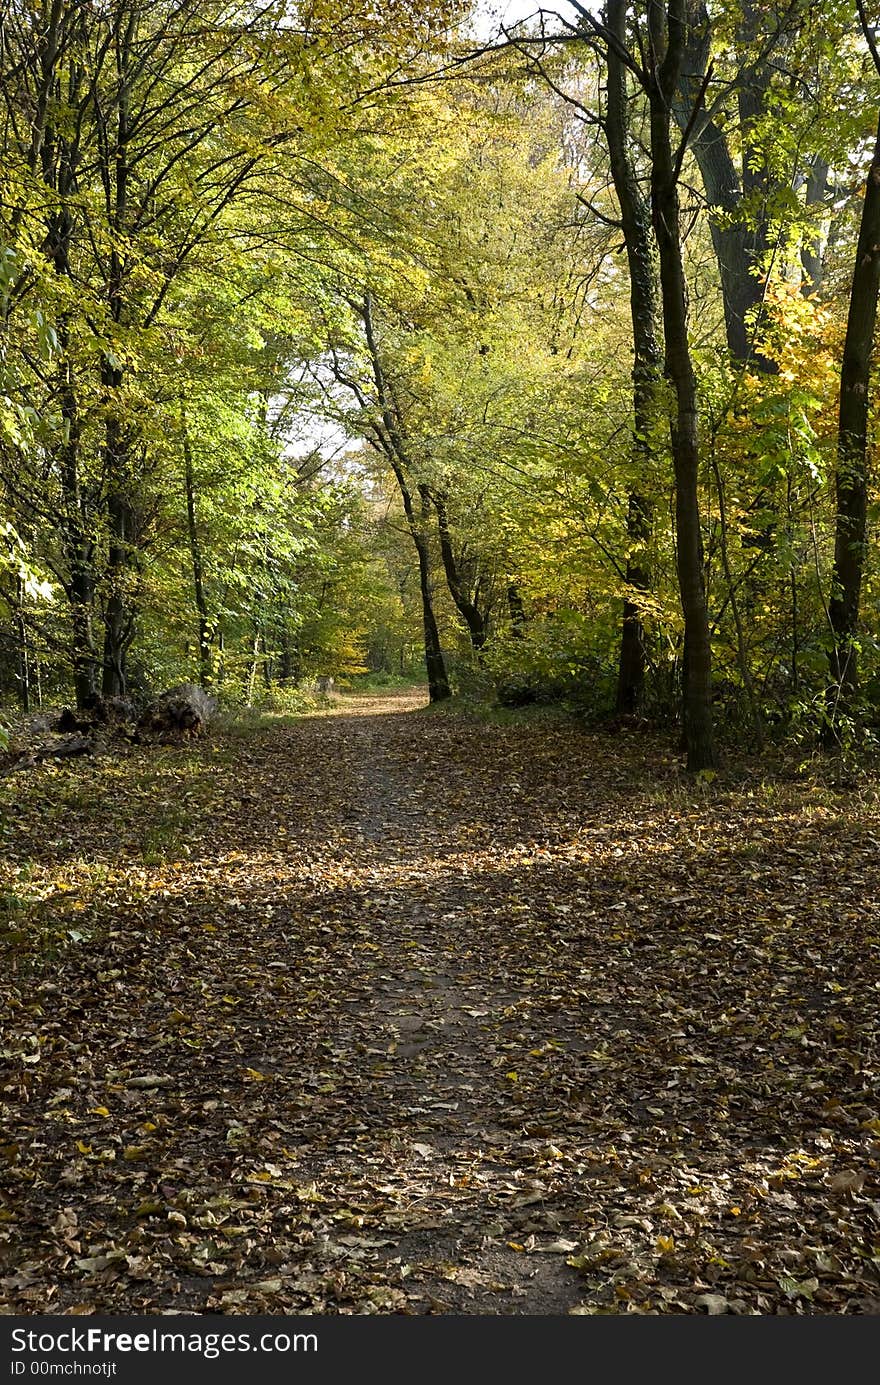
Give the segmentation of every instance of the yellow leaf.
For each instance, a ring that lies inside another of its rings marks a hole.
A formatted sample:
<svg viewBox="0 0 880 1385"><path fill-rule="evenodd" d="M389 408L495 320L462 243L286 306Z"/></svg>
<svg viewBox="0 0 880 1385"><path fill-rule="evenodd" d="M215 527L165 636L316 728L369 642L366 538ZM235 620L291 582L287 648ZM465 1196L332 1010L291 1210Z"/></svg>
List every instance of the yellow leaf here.
<svg viewBox="0 0 880 1385"><path fill-rule="evenodd" d="M93 1113L105 1118L110 1116L110 1110L104 1106L97 1106L99 1107L89 1108L89 1113Z"/></svg>
<svg viewBox="0 0 880 1385"><path fill-rule="evenodd" d="M135 1210L135 1216L144 1216L156 1214L163 1210L163 1203L153 1200L147 1199L138 1204Z"/></svg>
<svg viewBox="0 0 880 1385"><path fill-rule="evenodd" d="M92 1150L91 1146L79 1140L75 1142L77 1148L81 1154L86 1155L90 1154Z"/></svg>
<svg viewBox="0 0 880 1385"><path fill-rule="evenodd" d="M518 1081L518 1075L516 1071L512 1071L505 1074L506 1078L510 1081L514 1083Z"/></svg>
<svg viewBox="0 0 880 1385"><path fill-rule="evenodd" d="M128 1162L134 1162L140 1160L146 1153L145 1147L134 1145L124 1147L123 1154L123 1159Z"/></svg>
<svg viewBox="0 0 880 1385"><path fill-rule="evenodd" d="M674 1236L660 1235L656 1239L655 1247L659 1254L664 1255L673 1253L675 1246Z"/></svg>

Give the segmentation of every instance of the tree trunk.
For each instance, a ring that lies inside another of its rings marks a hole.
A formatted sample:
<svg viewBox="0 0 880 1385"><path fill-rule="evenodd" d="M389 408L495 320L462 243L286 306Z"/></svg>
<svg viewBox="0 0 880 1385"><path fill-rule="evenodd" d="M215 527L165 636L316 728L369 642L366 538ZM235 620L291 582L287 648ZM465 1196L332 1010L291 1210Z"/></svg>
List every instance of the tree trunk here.
<svg viewBox="0 0 880 1385"><path fill-rule="evenodd" d="M867 461L870 369L880 284L880 120L866 186L850 296L840 384L836 494L837 506L832 590L829 613L832 630L830 707L832 724L839 712L848 709L858 688L857 638L866 547L868 482Z"/></svg>
<svg viewBox="0 0 880 1385"><path fill-rule="evenodd" d="M108 554L103 679L103 696L126 697L127 685L126 654L134 634L134 617L129 588L134 556L134 518L131 493L131 464L132 438L120 396L124 375L123 366L107 352L101 360L101 381L107 412L104 453L107 492ZM129 64L137 9L134 5L129 12L119 11L116 50L116 67L119 85L116 97L114 137L106 152L105 192L111 237L108 260L106 291L110 317L117 331L123 326L126 272L122 244L127 231L129 179Z"/></svg>
<svg viewBox="0 0 880 1385"><path fill-rule="evenodd" d="M105 459L108 491L106 504L108 531L107 577L108 593L105 612L105 629L102 692L105 697L125 697L127 690L127 651L132 639L134 618L128 591L132 565L133 541L133 512L128 493L129 481L129 443L120 420L114 411L106 422ZM105 383L115 391L121 382L120 372L107 365L104 374Z"/></svg>
<svg viewBox="0 0 880 1385"><path fill-rule="evenodd" d="M507 585L506 595L512 636L519 639L524 638L522 627L526 622L526 614L521 595L516 584L512 582Z"/></svg>
<svg viewBox="0 0 880 1385"><path fill-rule="evenodd" d="M18 638L18 681L19 698L23 713L28 714L31 709L31 661L28 631L25 613L25 583L19 576L17 581L15 619Z"/></svg>
<svg viewBox="0 0 880 1385"><path fill-rule="evenodd" d="M259 659L260 637L259 626L254 622L251 653L246 680L246 706L250 709L253 705L254 687Z"/></svg>
<svg viewBox="0 0 880 1385"><path fill-rule="evenodd" d="M607 56L607 93L606 132L611 170L620 212L630 280L630 309L634 351L633 379L634 463L643 484L630 490L627 513L627 586L631 592L650 591L651 581L648 552L652 530L653 506L644 489L652 453L651 439L657 413L661 353L658 343L657 300L649 206L642 193L629 153L631 136L626 85L627 71L615 44L609 44ZM624 602L616 704L618 715L632 715L643 705L646 662L646 635L638 600L628 595ZM606 19L607 28L621 48L626 44L626 0L608 0Z"/></svg>
<svg viewBox="0 0 880 1385"><path fill-rule="evenodd" d="M193 586L198 622L199 680L201 687L207 689L212 683L211 628L204 588L203 558L197 520L193 457L185 407L182 402L181 407L182 437L184 458L188 537L193 578Z"/></svg>
<svg viewBox="0 0 880 1385"><path fill-rule="evenodd" d="M76 705L79 710L87 709L96 693L98 681L98 662L92 623L95 594L94 541L88 531L88 520L82 492L79 463L80 428L78 407L71 363L67 357L68 335L66 323L59 324L60 355L59 376L60 410L63 422L63 440L57 451L58 468L63 502L62 541L68 568L66 591L71 610L73 675Z"/></svg>
<svg viewBox="0 0 880 1385"><path fill-rule="evenodd" d="M736 44L748 69L738 92L739 131L742 151L740 172L733 159L728 136L714 120L706 116L691 120L706 72L711 48L711 20L704 0L690 8L686 45L672 99L675 118L682 132L691 127L690 146L698 166L710 211L710 233L719 270L728 348L735 363L750 361L758 370L773 371L773 363L753 349L754 331L749 330L747 318L760 305L764 290L760 274L754 273L768 245L768 176L760 149L755 149L751 134L755 120L763 110L771 74L766 54L758 63L749 61L748 51L762 20L751 0L745 0L737 29Z"/></svg>
<svg viewBox="0 0 880 1385"><path fill-rule="evenodd" d="M434 610L431 576L430 550L427 538L427 498L423 491L421 515L416 515L412 494L407 479L407 470L411 470L401 416L386 381L373 324L371 301L368 295L363 305L362 316L381 416L382 427L374 429L376 444L388 459L397 482L409 531L417 554L423 619L425 659L430 702L435 703L450 698L451 691Z"/></svg>
<svg viewBox="0 0 880 1385"><path fill-rule="evenodd" d="M801 290L804 295L818 292L821 288L824 275L823 238L821 225L817 222L814 232L806 238L802 246L800 255L803 274ZM828 186L829 166L826 160L820 156L815 156L810 163L806 189L806 203L808 208L817 208L823 204Z"/></svg>
<svg viewBox="0 0 880 1385"><path fill-rule="evenodd" d="M487 638L486 617L466 592L461 572L455 553L449 526L445 495L432 490L430 496L437 518L441 557L450 594L456 607L466 624L473 649L478 653L483 647Z"/></svg>
<svg viewBox="0 0 880 1385"><path fill-rule="evenodd" d="M282 619L279 623L279 650L280 654L279 667L279 681L282 686L289 686L296 683L298 679L298 669L295 654L295 646L286 620Z"/></svg>
<svg viewBox="0 0 880 1385"><path fill-rule="evenodd" d="M428 679L430 702L434 703L450 698L451 691L434 610L431 584L429 548L424 535L411 531L418 555L420 592L422 604L426 670Z"/></svg>
<svg viewBox="0 0 880 1385"><path fill-rule="evenodd" d="M687 299L680 230L678 186L678 170L671 146L671 102L678 82L687 33L686 0L670 0L668 7L654 0L649 5L650 36L655 66L649 74L652 215L659 256L665 347L665 373L675 398L669 421L675 480L676 564L685 631L686 692L682 709L689 771L714 768L716 760L711 694L711 649L707 605L703 579L702 543L698 488L700 455L699 450L696 384L687 331Z"/></svg>

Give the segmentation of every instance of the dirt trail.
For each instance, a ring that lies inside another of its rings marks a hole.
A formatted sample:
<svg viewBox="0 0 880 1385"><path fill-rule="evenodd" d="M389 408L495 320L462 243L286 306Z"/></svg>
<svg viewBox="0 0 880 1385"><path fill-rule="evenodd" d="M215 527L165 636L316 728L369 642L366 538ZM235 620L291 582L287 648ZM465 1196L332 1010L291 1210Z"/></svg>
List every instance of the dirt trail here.
<svg viewBox="0 0 880 1385"><path fill-rule="evenodd" d="M69 911L77 936L48 961L17 958L6 996L6 1209L0 1212L0 1278L7 1303L19 1311L151 1311L559 1314L574 1312L875 1312L880 1303L875 1262L865 1251L880 1222L873 933L863 923L879 902L874 804L819 801L800 785L762 800L747 783L725 790L678 787L676 761L648 738L606 739L563 725L508 726L425 712L417 696L344 698L331 714L235 733L192 751L136 752L128 762L37 771L6 837L7 867L17 860L46 908Z"/></svg>

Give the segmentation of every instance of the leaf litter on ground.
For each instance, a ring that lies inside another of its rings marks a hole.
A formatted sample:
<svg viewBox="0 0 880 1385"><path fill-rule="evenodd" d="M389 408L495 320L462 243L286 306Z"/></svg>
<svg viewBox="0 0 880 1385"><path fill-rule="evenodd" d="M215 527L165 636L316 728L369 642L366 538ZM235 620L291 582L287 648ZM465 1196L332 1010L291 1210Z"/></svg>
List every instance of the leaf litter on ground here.
<svg viewBox="0 0 880 1385"><path fill-rule="evenodd" d="M706 785L681 783L677 760L650 734L602 735L563 721L523 725L424 711L412 695L343 699L330 715L226 727L204 743L38 767L3 787L3 1134L0 1138L0 1294L7 1313L130 1313L867 1314L880 1312L880 1098L877 1080L880 929L876 784L841 793L810 774L765 783L754 764Z"/></svg>

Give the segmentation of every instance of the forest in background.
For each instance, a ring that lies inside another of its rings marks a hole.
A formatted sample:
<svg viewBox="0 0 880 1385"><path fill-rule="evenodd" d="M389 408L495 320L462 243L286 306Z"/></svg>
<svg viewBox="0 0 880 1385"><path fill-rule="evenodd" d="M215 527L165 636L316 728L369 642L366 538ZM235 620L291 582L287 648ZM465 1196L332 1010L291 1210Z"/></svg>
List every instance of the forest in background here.
<svg viewBox="0 0 880 1385"><path fill-rule="evenodd" d="M208 0L4 0L0 10L3 172L0 213L0 694L10 708L147 696L190 679L227 701L285 707L315 678L427 677L432 702L458 691L515 704L558 699L591 714L682 725L690 769L712 772L719 719L759 748L769 733L848 746L880 721L871 361L880 275L880 60L871 19L858 0L760 5L751 0L608 0L603 9L568 2L480 38L468 5L278 0L267 5Z"/></svg>
<svg viewBox="0 0 880 1385"><path fill-rule="evenodd" d="M877 1315L880 1311L880 1117L878 1063L880 630L873 354L880 275L880 44L864 0L618 0L502 10L429 0L0 0L0 1059L0 1321L35 1314L227 1315Z"/></svg>

